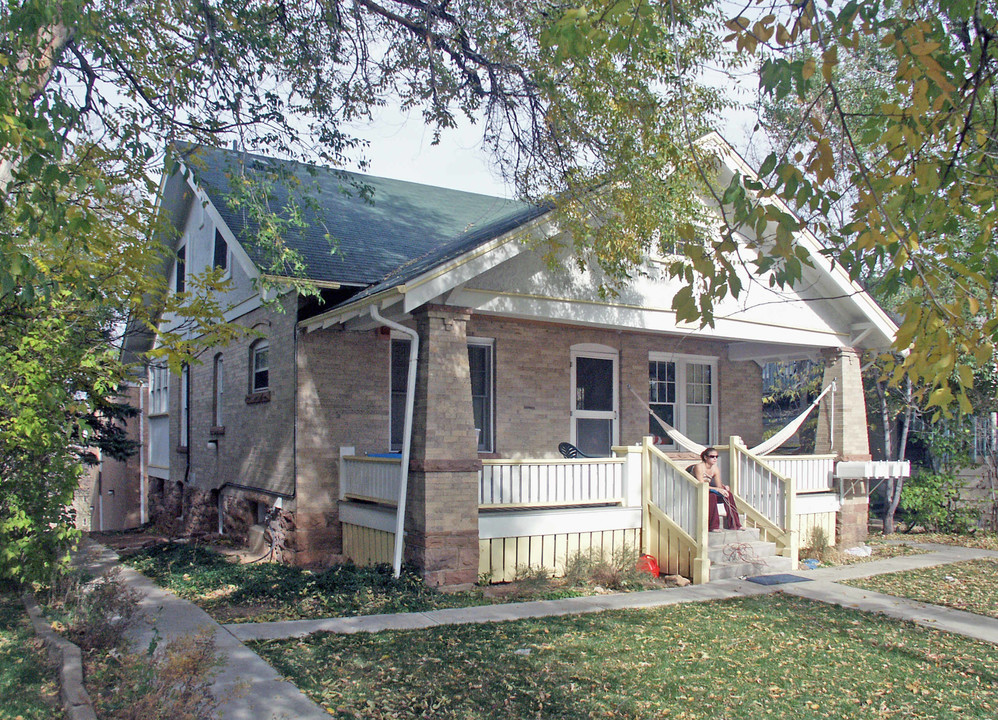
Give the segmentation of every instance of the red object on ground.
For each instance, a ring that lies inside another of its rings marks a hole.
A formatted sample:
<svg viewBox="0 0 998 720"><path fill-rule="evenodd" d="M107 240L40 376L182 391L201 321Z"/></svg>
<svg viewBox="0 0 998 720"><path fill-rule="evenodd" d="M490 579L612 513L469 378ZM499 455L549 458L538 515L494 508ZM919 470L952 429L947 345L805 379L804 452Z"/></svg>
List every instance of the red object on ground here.
<svg viewBox="0 0 998 720"><path fill-rule="evenodd" d="M648 554L644 554L639 557L636 568L639 571L646 572L658 577L660 573L660 569L657 561L654 556Z"/></svg>

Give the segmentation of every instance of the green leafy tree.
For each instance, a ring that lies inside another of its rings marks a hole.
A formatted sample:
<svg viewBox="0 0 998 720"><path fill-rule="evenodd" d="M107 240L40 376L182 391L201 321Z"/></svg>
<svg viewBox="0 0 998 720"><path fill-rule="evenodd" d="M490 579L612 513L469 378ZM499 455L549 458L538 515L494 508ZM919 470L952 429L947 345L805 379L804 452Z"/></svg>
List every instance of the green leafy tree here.
<svg viewBox="0 0 998 720"><path fill-rule="evenodd" d="M928 409L948 413L954 404L964 412L971 412L972 359L979 365L993 361L998 322L994 293L998 270L993 234L998 214L998 172L995 73L998 68L998 21L995 2L883 0L877 2L817 3L773 3L758 20L742 16L730 21L731 39L740 51L760 56L760 88L777 105L796 104L795 140L767 157L760 169L769 186L750 186L756 195L732 210L733 219L755 225L779 214L754 198L777 198L800 211L856 280L874 273L886 295L913 289L896 307L903 322L894 348L907 354L889 370L895 384L907 375ZM878 81L856 84L848 62L857 58L874 58ZM842 223L834 223L833 204L847 196ZM785 251L779 259L791 272L796 262ZM789 232L797 224L779 215Z"/></svg>

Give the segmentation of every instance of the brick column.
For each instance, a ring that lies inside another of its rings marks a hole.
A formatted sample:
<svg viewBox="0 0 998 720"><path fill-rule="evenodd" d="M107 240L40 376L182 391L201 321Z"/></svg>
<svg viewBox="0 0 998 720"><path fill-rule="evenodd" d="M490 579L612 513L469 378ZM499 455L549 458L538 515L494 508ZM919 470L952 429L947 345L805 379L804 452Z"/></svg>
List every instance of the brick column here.
<svg viewBox="0 0 998 720"><path fill-rule="evenodd" d="M860 353L851 347L824 350L825 369L823 387L835 380L837 389L824 398L820 404L815 449L817 454L835 453L839 460L863 461L871 458L869 446L865 397L861 373ZM837 541L841 547L849 547L866 540L869 512L868 490L865 482L857 481L846 485L837 524ZM830 398L834 394L834 404Z"/></svg>
<svg viewBox="0 0 998 720"><path fill-rule="evenodd" d="M461 309L427 306L414 313L420 340L417 374L406 520L406 557L420 567L426 581L433 586L457 586L477 581L479 558L478 509L478 475L481 465L478 455L472 407L466 329L469 313Z"/></svg>

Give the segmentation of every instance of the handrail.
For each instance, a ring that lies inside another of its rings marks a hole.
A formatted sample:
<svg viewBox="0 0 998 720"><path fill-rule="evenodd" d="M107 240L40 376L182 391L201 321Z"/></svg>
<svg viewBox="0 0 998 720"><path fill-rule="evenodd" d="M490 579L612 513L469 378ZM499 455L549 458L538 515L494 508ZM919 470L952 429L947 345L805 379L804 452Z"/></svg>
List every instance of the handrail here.
<svg viewBox="0 0 998 720"><path fill-rule="evenodd" d="M737 436L732 436L730 443L730 482L737 499L743 501L737 506L744 511L748 520L764 532L769 540L776 543L780 554L791 559L792 567L796 568L799 552L797 533L794 527L796 487L794 481L780 473L763 459L752 454Z"/></svg>
<svg viewBox="0 0 998 720"><path fill-rule="evenodd" d="M698 481L653 444L651 436L643 439L642 481L643 531L643 551L649 554L658 544L652 536L654 520L666 525L672 532L672 541L682 545L692 556L692 578L694 583L704 583L709 580L708 531L708 484Z"/></svg>

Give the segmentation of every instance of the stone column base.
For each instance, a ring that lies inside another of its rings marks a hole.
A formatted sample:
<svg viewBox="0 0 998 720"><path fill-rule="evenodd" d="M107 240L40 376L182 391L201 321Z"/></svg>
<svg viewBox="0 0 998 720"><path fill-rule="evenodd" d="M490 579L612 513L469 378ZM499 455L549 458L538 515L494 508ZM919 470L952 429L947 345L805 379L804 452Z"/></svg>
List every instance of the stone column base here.
<svg viewBox="0 0 998 720"><path fill-rule="evenodd" d="M869 506L868 497L849 497L844 499L838 515L836 532L838 546L843 549L855 546L864 542L868 538Z"/></svg>
<svg viewBox="0 0 998 720"><path fill-rule="evenodd" d="M433 587L444 587L467 586L477 582L479 565L479 539L477 531L442 532L425 535L408 531L406 538L405 553L406 559L419 567L426 583Z"/></svg>

